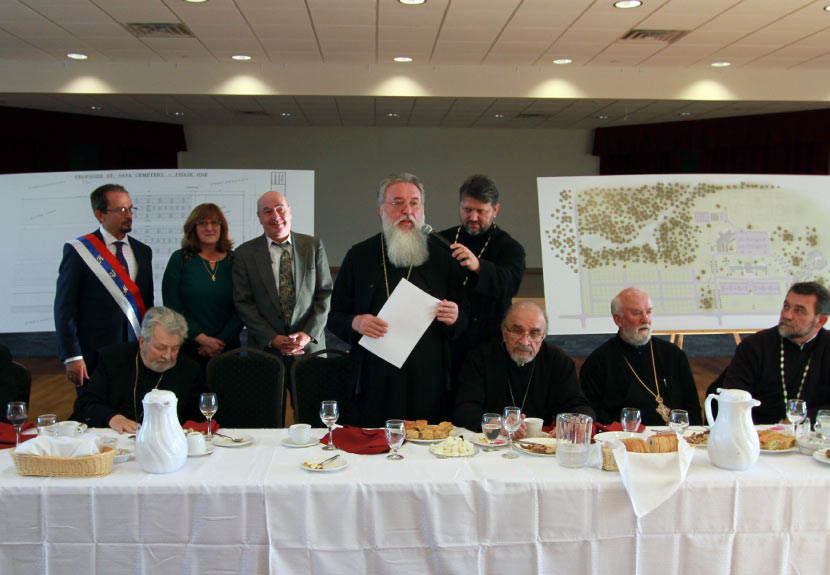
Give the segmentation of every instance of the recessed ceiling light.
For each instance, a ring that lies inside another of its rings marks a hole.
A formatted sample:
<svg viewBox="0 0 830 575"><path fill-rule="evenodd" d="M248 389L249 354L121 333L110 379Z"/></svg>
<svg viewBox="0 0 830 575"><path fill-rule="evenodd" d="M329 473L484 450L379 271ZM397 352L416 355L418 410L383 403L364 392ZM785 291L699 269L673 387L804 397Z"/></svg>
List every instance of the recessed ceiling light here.
<svg viewBox="0 0 830 575"><path fill-rule="evenodd" d="M184 112L178 111L174 112L173 111L173 115L177 117L182 117L185 115Z"/></svg>
<svg viewBox="0 0 830 575"><path fill-rule="evenodd" d="M208 1L206 0L185 0L185 2L192 3L203 3Z"/></svg>
<svg viewBox="0 0 830 575"><path fill-rule="evenodd" d="M599 119L604 120L605 120L609 118L609 116L605 115L600 115L596 117Z"/></svg>
<svg viewBox="0 0 830 575"><path fill-rule="evenodd" d="M641 6L643 2L639 0L620 0L616 2L615 1L614 6L621 9L634 8Z"/></svg>
<svg viewBox="0 0 830 575"><path fill-rule="evenodd" d="M563 65L569 64L573 62L573 60L569 58L561 58L559 59L555 59L552 61L554 64Z"/></svg>
<svg viewBox="0 0 830 575"><path fill-rule="evenodd" d="M423 4L427 1L425 0L398 0L399 3L406 5L419 5Z"/></svg>
<svg viewBox="0 0 830 575"><path fill-rule="evenodd" d="M67 56L68 58L76 60L84 60L88 59L88 56L84 54L80 53L68 53Z"/></svg>
<svg viewBox="0 0 830 575"><path fill-rule="evenodd" d="M291 113L289 112L281 112L280 115L282 117L290 117L291 115Z"/></svg>
<svg viewBox="0 0 830 575"><path fill-rule="evenodd" d="M684 117L691 116L692 114L691 112L685 111L681 111L683 112L679 112L679 115Z"/></svg>
<svg viewBox="0 0 830 575"><path fill-rule="evenodd" d="M504 118L504 115L499 113L493 115L494 118L500 119Z"/></svg>
<svg viewBox="0 0 830 575"><path fill-rule="evenodd" d="M398 56L400 57L395 57L393 61L401 63L412 62L414 58L403 56Z"/></svg>
<svg viewBox="0 0 830 575"><path fill-rule="evenodd" d="M828 5L824 7L824 10L830 12L830 5Z"/></svg>
<svg viewBox="0 0 830 575"><path fill-rule="evenodd" d="M391 113L387 113L386 116L390 118L396 118L400 115L398 113L394 113L395 112Z"/></svg>
<svg viewBox="0 0 830 575"><path fill-rule="evenodd" d="M731 62L724 61L721 61L717 62L713 62L710 67L727 67L731 66Z"/></svg>
<svg viewBox="0 0 830 575"><path fill-rule="evenodd" d="M252 57L248 55L234 55L233 54L232 59L238 61L248 61L252 59Z"/></svg>
<svg viewBox="0 0 830 575"><path fill-rule="evenodd" d="M90 108L89 109L93 111L98 111L102 110L102 106L92 105L88 107Z"/></svg>

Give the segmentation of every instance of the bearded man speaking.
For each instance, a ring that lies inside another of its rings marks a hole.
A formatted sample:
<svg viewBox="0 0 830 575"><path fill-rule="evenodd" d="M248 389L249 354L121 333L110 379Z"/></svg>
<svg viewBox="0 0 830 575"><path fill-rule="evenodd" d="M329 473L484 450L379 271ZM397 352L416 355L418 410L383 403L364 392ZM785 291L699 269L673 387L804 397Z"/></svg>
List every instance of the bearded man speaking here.
<svg viewBox="0 0 830 575"><path fill-rule="evenodd" d="M340 420L366 427L382 427L387 419L424 419L436 424L450 415L449 370L450 362L449 341L459 335L466 326L466 314L459 304L461 300L461 269L442 245L431 245L421 228L424 218L424 189L416 175L404 173L388 177L381 182L377 194L377 208L383 232L351 247L343 261L334 286L327 328L351 345L351 395ZM373 354L357 344L361 335L379 339L387 333L388 324L376 315L403 278L439 300L434 320L400 369Z"/></svg>
<svg viewBox="0 0 830 575"><path fill-rule="evenodd" d="M136 433L136 425L143 417L142 401L146 393L154 389L172 390L177 397L178 416L181 423L198 416L198 399L203 389L201 369L197 362L186 356L178 357L180 346L189 331L184 317L171 309L159 306L149 309L144 317L138 342L123 343L103 348L99 353L97 367L75 403L75 412L71 419L84 422L91 427L110 427L120 433Z"/></svg>

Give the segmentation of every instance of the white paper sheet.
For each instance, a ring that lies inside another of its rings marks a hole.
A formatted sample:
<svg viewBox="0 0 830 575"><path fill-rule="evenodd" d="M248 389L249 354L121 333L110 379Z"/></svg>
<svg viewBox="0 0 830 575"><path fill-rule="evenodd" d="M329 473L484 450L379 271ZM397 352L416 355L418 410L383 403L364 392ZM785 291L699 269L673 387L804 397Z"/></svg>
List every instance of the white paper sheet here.
<svg viewBox="0 0 830 575"><path fill-rule="evenodd" d="M387 333L382 338L371 338L364 335L358 343L369 351L399 368L402 366L424 333L435 318L437 307L440 301L414 285L405 279L401 280L377 315L389 324Z"/></svg>

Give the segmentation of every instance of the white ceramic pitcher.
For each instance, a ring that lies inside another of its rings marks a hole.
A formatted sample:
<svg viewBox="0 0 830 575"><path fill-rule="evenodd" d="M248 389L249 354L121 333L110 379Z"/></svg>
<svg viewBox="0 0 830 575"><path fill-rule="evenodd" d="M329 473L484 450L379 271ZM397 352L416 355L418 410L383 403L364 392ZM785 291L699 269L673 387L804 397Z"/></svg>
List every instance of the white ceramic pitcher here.
<svg viewBox="0 0 830 575"><path fill-rule="evenodd" d="M712 463L719 467L732 470L745 470L754 465L760 455L760 442L751 417L751 408L762 404L753 398L749 392L742 390L717 388L718 395L710 394L705 401L705 411L708 423L711 427L707 445L707 452ZM718 417L713 421L711 402L714 398L718 400Z"/></svg>
<svg viewBox="0 0 830 575"><path fill-rule="evenodd" d="M165 390L150 390L143 399L144 414L141 428L137 435L135 452L136 460L147 473L171 473L182 467L187 458L187 443L186 438L177 416L177 398L173 392Z"/></svg>

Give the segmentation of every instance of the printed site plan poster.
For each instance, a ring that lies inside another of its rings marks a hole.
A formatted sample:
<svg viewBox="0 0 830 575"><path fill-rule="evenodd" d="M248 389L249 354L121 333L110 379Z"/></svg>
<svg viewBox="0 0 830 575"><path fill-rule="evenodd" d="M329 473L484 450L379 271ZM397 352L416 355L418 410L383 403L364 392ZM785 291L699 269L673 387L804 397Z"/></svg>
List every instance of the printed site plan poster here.
<svg viewBox="0 0 830 575"><path fill-rule="evenodd" d="M609 333L617 331L610 316L610 301L620 290L633 285L650 293L654 307L654 330L729 330L760 329L775 325L789 285L794 282L815 280L830 286L830 176L722 175L686 174L541 178L537 179L546 307L550 334Z"/></svg>
<svg viewBox="0 0 830 575"><path fill-rule="evenodd" d="M54 331L53 307L58 270L65 242L98 229L90 204L89 195L98 186L109 183L120 184L127 189L136 208L131 235L152 247L155 301L160 303L163 273L172 252L180 248L184 221L195 206L207 202L218 204L227 218L231 237L236 246L263 233L256 214L256 200L269 189L284 193L292 207L292 230L313 235L314 229L314 172L291 170L150 170L149 169L0 175L0 192L3 208L0 212L0 252L5 263L5 272L0 275L0 333Z"/></svg>

